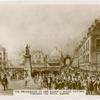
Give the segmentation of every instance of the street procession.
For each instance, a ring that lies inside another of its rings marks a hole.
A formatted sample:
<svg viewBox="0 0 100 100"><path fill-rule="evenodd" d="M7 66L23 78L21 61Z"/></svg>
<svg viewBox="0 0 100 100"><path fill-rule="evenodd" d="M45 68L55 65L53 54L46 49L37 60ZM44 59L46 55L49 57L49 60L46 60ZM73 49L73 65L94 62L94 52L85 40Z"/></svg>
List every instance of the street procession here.
<svg viewBox="0 0 100 100"><path fill-rule="evenodd" d="M86 95L100 95L100 18L98 18L100 11L98 10L94 10L90 13L91 9L89 8L84 11L81 7L73 6L46 6L48 7L42 6L31 6L33 5L27 6L20 6L4 6L4 8L0 7L0 17L0 21L2 25L0 23L0 95L13 95L13 90L41 90L39 91L45 90L49 91L50 90L80 90L84 90ZM2 8L3 9L5 13L2 12ZM89 16L88 12L92 15ZM99 11L99 13L94 14ZM97 7L92 7L95 8Z"/></svg>
<svg viewBox="0 0 100 100"><path fill-rule="evenodd" d="M43 59L42 57L43 55L44 54L40 51L36 51L41 55L38 55L40 58L35 58L35 60L37 59L38 62L35 62L34 60L34 67L32 67L32 57L30 53L30 50L28 45L26 45L25 49L23 69L22 67L15 68L9 69L11 68L6 68L1 70L0 79L1 84L4 91L8 91L10 87L10 84L17 81L21 82L22 85L21 86L22 89L29 89L46 90L86 90L86 94L89 95L99 95L100 93L100 72L98 71L92 71L81 69L80 67L76 66L74 66L74 58L73 58L69 55L67 55L64 57L61 52L58 51L56 47L53 52L53 53L52 52L49 59L46 55ZM44 66L42 66L42 61L44 62ZM51 60L51 55L52 57L52 59ZM54 54L53 57L52 54L53 54ZM18 84L19 86L20 84L20 83ZM37 53L35 54L37 55ZM40 59L41 57L42 59ZM38 61L39 60L41 61Z"/></svg>

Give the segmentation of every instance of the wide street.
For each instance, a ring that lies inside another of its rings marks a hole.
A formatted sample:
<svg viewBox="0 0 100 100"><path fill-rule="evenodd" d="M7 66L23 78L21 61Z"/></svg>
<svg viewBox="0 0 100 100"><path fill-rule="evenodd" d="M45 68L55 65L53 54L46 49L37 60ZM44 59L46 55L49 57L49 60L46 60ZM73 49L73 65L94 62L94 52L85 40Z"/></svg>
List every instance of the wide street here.
<svg viewBox="0 0 100 100"><path fill-rule="evenodd" d="M34 83L32 79L31 82L29 82L27 87L25 87L25 81L23 80L17 80L11 81L9 80L8 90L4 91L3 88L2 84L0 84L0 95L12 95L13 94L13 90L24 90L22 89L27 90L34 89L32 90L36 89L39 89L40 88L37 83Z"/></svg>

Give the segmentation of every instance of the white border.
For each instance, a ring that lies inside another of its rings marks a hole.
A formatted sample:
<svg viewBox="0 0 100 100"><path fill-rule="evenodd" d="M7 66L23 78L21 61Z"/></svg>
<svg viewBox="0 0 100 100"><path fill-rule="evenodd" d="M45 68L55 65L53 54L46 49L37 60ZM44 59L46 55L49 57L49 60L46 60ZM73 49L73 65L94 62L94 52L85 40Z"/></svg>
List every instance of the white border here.
<svg viewBox="0 0 100 100"><path fill-rule="evenodd" d="M64 4L64 5L68 4L75 5L81 5L79 4L85 5L83 4L88 5L92 5L96 4L96 5L100 4L100 0L0 0L0 4L54 4L52 5L57 4Z"/></svg>
<svg viewBox="0 0 100 100"><path fill-rule="evenodd" d="M67 5L65 4L69 5L67 4L76 5L80 4L79 5L81 4L84 5L82 4L89 5L87 4L91 5L96 4L100 4L100 0L45 0L47 1L41 0L0 0L0 4L62 4ZM92 96L94 95L90 96L25 96L21 95L23 96L0 96L0 99L3 100L42 100L40 99L45 100L52 100L50 99L55 100L62 100L60 99L67 100L76 100L74 99L79 100L90 100L88 99L92 100L96 99L94 100L99 100L100 98L100 96Z"/></svg>

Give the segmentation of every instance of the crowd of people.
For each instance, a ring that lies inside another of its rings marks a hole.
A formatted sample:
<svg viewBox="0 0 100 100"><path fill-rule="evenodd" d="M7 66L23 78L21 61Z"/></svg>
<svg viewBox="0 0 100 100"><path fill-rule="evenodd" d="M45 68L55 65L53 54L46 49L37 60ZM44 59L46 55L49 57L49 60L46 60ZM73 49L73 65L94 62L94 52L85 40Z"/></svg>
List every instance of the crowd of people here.
<svg viewBox="0 0 100 100"><path fill-rule="evenodd" d="M40 84L41 89L56 90L86 90L86 94L89 95L99 95L100 93L100 73L98 72L92 72L86 71L88 72L82 71L78 71L67 69L67 71L64 71L66 70L57 73L57 72L41 73L39 73L35 74L33 78L35 82L38 82L39 86Z"/></svg>
<svg viewBox="0 0 100 100"><path fill-rule="evenodd" d="M76 70L68 68L66 69L62 68L62 70L58 71L37 72L33 72L32 77L32 78L34 82L34 84L37 84L38 85L38 89L44 90L42 89L53 90L86 90L86 94L89 95L100 95L100 72L96 72L86 71L79 69L81 70ZM0 81L3 87L4 87L4 91L8 89L8 87L9 81L10 79L10 81L19 80L25 80L25 85L26 86L28 85L27 80L27 78L25 79L24 74L23 72L15 72L9 73L11 72L4 74L1 78L1 74L0 77ZM9 80L8 80L7 78L9 77Z"/></svg>
<svg viewBox="0 0 100 100"><path fill-rule="evenodd" d="M24 78L24 73L22 72L15 72L17 71L13 72L10 74L10 79L13 80L23 80Z"/></svg>

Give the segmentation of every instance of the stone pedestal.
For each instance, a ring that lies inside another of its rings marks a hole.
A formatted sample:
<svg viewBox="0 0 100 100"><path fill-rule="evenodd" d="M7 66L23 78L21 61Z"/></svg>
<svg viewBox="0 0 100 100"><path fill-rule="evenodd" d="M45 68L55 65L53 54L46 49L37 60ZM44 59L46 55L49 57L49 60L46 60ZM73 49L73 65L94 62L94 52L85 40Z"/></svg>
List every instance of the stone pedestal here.
<svg viewBox="0 0 100 100"><path fill-rule="evenodd" d="M32 83L33 85L33 80L31 75L32 71L31 58L31 57L28 45L26 47L26 51L24 57L24 62L25 68L24 66L25 74L25 80L29 81L28 82L27 86L30 87L31 87Z"/></svg>
<svg viewBox="0 0 100 100"><path fill-rule="evenodd" d="M28 44L25 49L24 61L24 65L25 65L24 69L28 77L31 77L32 68L31 65L31 56Z"/></svg>
<svg viewBox="0 0 100 100"><path fill-rule="evenodd" d="M24 56L25 58L25 68L24 66L25 73L27 76L31 78L32 69L31 64L31 56L24 55L26 56Z"/></svg>

